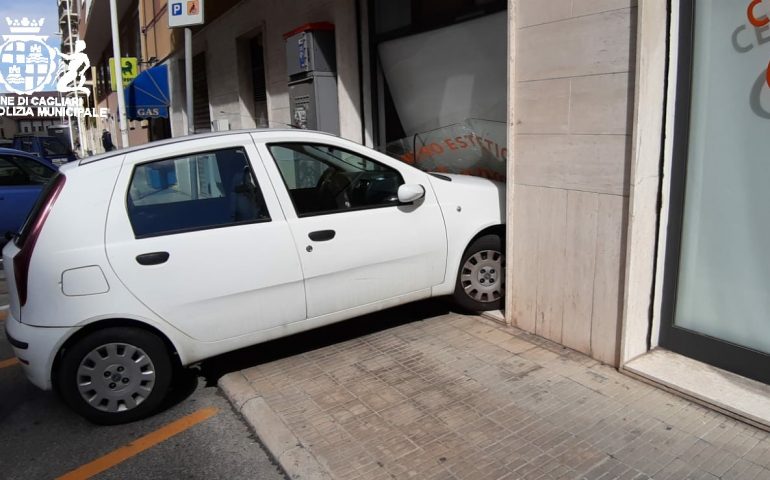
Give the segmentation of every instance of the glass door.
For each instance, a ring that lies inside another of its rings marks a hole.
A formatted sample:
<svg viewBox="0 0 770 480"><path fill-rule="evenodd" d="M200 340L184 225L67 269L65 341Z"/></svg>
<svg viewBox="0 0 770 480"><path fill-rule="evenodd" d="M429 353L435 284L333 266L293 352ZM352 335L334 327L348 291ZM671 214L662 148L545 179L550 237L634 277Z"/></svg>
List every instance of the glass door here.
<svg viewBox="0 0 770 480"><path fill-rule="evenodd" d="M718 0L681 0L680 38L671 198L661 332L661 346L755 379L770 383L770 79L767 72L770 55L770 12L765 2L745 2L726 2Z"/></svg>

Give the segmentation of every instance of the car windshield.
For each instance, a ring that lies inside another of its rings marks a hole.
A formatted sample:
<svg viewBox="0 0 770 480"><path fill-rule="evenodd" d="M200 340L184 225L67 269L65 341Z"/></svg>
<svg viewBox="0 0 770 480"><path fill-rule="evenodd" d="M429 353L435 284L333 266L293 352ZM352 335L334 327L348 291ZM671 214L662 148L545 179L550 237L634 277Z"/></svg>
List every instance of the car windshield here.
<svg viewBox="0 0 770 480"><path fill-rule="evenodd" d="M41 142L44 152L45 156L54 155L68 155L70 152L69 148L62 142L58 139L54 137L48 138L41 138Z"/></svg>

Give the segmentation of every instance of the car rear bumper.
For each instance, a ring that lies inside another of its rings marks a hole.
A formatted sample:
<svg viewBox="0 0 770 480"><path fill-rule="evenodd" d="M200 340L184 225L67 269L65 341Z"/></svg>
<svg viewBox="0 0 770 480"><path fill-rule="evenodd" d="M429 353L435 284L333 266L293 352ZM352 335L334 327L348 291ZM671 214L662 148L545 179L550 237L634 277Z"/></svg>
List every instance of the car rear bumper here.
<svg viewBox="0 0 770 480"><path fill-rule="evenodd" d="M31 383L44 390L52 389L51 373L54 359L60 347L76 328L48 328L34 327L22 324L10 314L5 323L6 335L15 355L18 359L25 374Z"/></svg>

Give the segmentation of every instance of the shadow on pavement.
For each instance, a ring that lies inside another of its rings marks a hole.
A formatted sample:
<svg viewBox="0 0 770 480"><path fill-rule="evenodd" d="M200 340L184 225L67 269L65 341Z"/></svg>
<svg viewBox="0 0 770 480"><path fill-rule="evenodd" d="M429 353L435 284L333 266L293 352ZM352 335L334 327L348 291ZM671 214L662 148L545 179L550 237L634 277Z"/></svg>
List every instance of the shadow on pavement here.
<svg viewBox="0 0 770 480"><path fill-rule="evenodd" d="M310 351L405 324L447 314L454 308L444 299L431 299L404 305L362 316L338 323L249 347L208 359L200 364L200 373L206 380L209 386L215 385L220 377L228 373Z"/></svg>
<svg viewBox="0 0 770 480"><path fill-rule="evenodd" d="M188 368L176 368L170 389L158 412L162 412L171 408L184 401L196 391L198 383L198 377L200 374L200 369L197 367L190 367Z"/></svg>

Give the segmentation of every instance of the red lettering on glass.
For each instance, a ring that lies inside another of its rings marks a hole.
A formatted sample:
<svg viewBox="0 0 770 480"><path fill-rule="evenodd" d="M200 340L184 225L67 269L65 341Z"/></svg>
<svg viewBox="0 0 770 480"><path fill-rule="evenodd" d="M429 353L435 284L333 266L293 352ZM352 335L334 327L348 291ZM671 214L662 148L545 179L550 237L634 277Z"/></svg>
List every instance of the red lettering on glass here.
<svg viewBox="0 0 770 480"><path fill-rule="evenodd" d="M747 12L748 19L751 24L755 27L762 27L766 25L770 24L770 19L766 15L762 17L757 18L754 13L757 6L762 3L763 0L752 0L748 7Z"/></svg>

